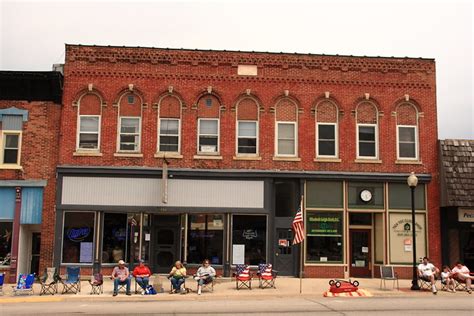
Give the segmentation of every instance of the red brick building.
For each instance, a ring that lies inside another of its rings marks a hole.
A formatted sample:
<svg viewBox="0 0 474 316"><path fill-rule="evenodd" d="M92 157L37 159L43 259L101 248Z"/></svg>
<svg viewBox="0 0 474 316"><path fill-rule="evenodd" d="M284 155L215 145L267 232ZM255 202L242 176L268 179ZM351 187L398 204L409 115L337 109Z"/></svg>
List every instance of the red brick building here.
<svg viewBox="0 0 474 316"><path fill-rule="evenodd" d="M52 264L53 257L53 244L56 185L56 171L58 154L62 91L62 75L58 72L36 72L0 71L0 273L5 272L7 281L15 282L17 273L38 273L41 267Z"/></svg>
<svg viewBox="0 0 474 316"><path fill-rule="evenodd" d="M141 257L156 271L167 271L174 260L181 259L192 268L207 258L227 275L233 264L271 262L282 274L297 275L299 268L299 246L292 246L291 223L302 197L306 218L306 237L304 245L304 275L312 277L377 276L379 264L393 264L405 278L411 275L412 248L411 239L410 194L405 178L414 170L419 179L416 195L417 256L430 256L435 263L440 264L440 246L435 63L432 59L337 56L298 54L67 45L63 105L60 140L54 250L54 264L59 265L78 265L89 268L96 264L107 270L120 258L132 263Z"/></svg>

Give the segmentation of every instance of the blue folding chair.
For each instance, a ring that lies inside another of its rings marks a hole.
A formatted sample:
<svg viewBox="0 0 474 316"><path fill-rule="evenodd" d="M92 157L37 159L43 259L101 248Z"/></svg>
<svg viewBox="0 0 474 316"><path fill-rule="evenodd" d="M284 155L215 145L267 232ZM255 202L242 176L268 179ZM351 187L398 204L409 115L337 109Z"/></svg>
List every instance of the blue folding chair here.
<svg viewBox="0 0 474 316"><path fill-rule="evenodd" d="M0 273L0 295L3 295L3 286L5 277L5 273Z"/></svg>
<svg viewBox="0 0 474 316"><path fill-rule="evenodd" d="M77 294L79 293L81 289L80 276L80 267L67 267L67 270L66 279L60 281L63 285L63 289L62 294L68 293L72 293Z"/></svg>
<svg viewBox="0 0 474 316"><path fill-rule="evenodd" d="M20 274L18 280L17 285L13 286L12 287L12 291L13 295L21 294L25 293L30 294L34 294L33 287L35 276L34 274Z"/></svg>

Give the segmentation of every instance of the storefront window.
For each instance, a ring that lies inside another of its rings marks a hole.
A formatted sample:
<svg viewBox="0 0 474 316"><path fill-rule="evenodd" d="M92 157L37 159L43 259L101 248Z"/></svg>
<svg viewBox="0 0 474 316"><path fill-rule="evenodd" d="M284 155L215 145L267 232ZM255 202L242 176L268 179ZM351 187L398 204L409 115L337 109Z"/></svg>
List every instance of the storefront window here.
<svg viewBox="0 0 474 316"><path fill-rule="evenodd" d="M139 250L140 234L140 213L129 213L127 216L127 238L126 257L125 261L132 263L138 263L140 256Z"/></svg>
<svg viewBox="0 0 474 316"><path fill-rule="evenodd" d="M216 215L201 214L197 215L189 215L188 220L188 248L187 263L200 264L205 259L209 259L212 264L219 265L223 263L223 249L224 227L224 222L223 215Z"/></svg>
<svg viewBox="0 0 474 316"><path fill-rule="evenodd" d="M140 223L140 213L132 213L128 214L118 213L105 213L104 215L102 255L102 263L116 263L120 260L124 260L128 263L135 263L139 261Z"/></svg>
<svg viewBox="0 0 474 316"><path fill-rule="evenodd" d="M332 181L307 181L306 186L307 193L306 200L306 206L309 208L343 208L343 189L342 182Z"/></svg>
<svg viewBox="0 0 474 316"><path fill-rule="evenodd" d="M369 182L365 183L359 182L350 182L348 186L348 205L350 209L384 209L384 192L382 183L373 183Z"/></svg>
<svg viewBox="0 0 474 316"><path fill-rule="evenodd" d="M389 183L388 187L389 191L389 209L407 209L411 210L411 190L409 186L405 183ZM420 210L425 210L425 184L418 184L415 190L415 209Z"/></svg>
<svg viewBox="0 0 474 316"><path fill-rule="evenodd" d="M95 224L94 226L95 218L95 214L92 212L65 212L64 215L63 243L62 260L63 263L93 263L93 251Z"/></svg>
<svg viewBox="0 0 474 316"><path fill-rule="evenodd" d="M234 264L243 263L253 265L266 262L266 231L267 227L266 220L266 216L237 215L233 215L232 221L233 229L232 241L233 247L233 258L232 263Z"/></svg>
<svg viewBox="0 0 474 316"><path fill-rule="evenodd" d="M308 212L306 217L307 249L307 262L321 262L342 263L343 259L343 225L342 212Z"/></svg>
<svg viewBox="0 0 474 316"><path fill-rule="evenodd" d="M151 215L147 214L143 214L143 224L142 249L141 256L143 260L148 263L150 262L150 250L149 252L150 247L151 235L151 224L150 219L151 221Z"/></svg>
<svg viewBox="0 0 474 316"><path fill-rule="evenodd" d="M0 266L5 265L10 265L11 239L12 241L12 222L0 222Z"/></svg>
<svg viewBox="0 0 474 316"><path fill-rule="evenodd" d="M413 263L412 232L412 217L411 213L391 213L389 217L390 247L390 262L394 264ZM426 256L426 218L425 214L416 214L415 220L416 244L416 255L418 259Z"/></svg>

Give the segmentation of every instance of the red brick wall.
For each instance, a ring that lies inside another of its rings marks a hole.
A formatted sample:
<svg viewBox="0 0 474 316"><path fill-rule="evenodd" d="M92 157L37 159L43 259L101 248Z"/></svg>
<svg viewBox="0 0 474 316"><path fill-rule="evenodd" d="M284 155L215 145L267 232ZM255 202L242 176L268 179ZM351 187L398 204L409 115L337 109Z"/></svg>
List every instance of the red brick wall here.
<svg viewBox="0 0 474 316"><path fill-rule="evenodd" d="M60 115L61 113L61 106L50 102L40 102L12 101L0 100L0 110L14 106L17 108L28 110L28 121L23 123L23 129L21 155L21 165L24 170L0 170L0 180L47 180L47 185L44 189L43 198L43 209L41 231L41 246L40 271L52 264L55 220L55 206L56 184L55 172L58 159Z"/></svg>
<svg viewBox="0 0 474 316"><path fill-rule="evenodd" d="M304 269L304 276L307 278L344 278L344 267L342 266L305 266Z"/></svg>
<svg viewBox="0 0 474 316"><path fill-rule="evenodd" d="M65 76L59 165L162 167L163 159L153 157L157 147L157 125L158 109L154 106L144 106L142 114L142 157L127 158L114 156L117 138L117 107L111 106L130 83L140 91L145 104L152 104L172 86L174 94L180 97L185 107L182 112L182 159L174 159L171 163L172 168L250 169L406 173L427 173L433 175L428 187L428 230L429 254L436 265L440 263L440 247L438 174L435 64L433 60L402 58L376 58L233 52L196 51L137 48L68 46L66 50ZM107 106L102 109L101 157L75 157L77 108L72 106L80 92L90 84L102 95ZM235 160L235 132L237 111L232 110L241 96L250 90L252 96L259 100L260 160L249 161ZM330 91L330 98L335 101L339 111L339 162L315 162L315 103L324 98ZM406 117L406 108L396 108L407 96L417 105L420 113L419 124L420 164L397 164L396 133L397 117ZM298 119L298 151L301 161L274 161L274 130L275 118L281 115L288 119ZM220 114L220 152L222 160L196 160L197 117L218 117ZM383 163L356 163L356 111L359 122L379 122L379 158ZM254 64L258 66L258 76L237 76L238 64ZM212 89L213 106L208 107L201 102L206 99L209 85ZM287 94L296 104L292 110L282 102ZM376 108L365 105L367 95ZM398 109L402 113L393 115ZM219 103L221 110L214 106Z"/></svg>

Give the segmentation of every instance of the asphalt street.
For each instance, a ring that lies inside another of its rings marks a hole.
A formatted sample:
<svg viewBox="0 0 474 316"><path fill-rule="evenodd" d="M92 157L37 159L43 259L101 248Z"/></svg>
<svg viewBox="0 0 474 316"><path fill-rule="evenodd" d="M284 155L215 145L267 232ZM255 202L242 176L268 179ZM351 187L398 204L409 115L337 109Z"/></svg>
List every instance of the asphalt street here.
<svg viewBox="0 0 474 316"><path fill-rule="evenodd" d="M180 301L179 299L171 301L129 301L125 302L115 301L94 302L80 301L74 302L12 303L0 304L0 315L7 315L156 315L243 315L247 314L262 315L382 315L451 315L461 316L465 315L474 316L474 296L464 295L460 297L439 297L434 296L409 298L409 297L395 298L391 297L351 298L302 298L294 297L290 298L280 297L256 299L252 298L242 299L222 299L216 300L200 298L195 300Z"/></svg>

